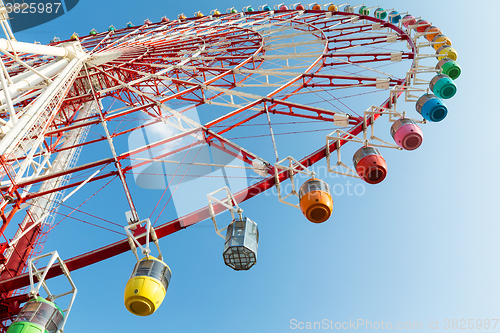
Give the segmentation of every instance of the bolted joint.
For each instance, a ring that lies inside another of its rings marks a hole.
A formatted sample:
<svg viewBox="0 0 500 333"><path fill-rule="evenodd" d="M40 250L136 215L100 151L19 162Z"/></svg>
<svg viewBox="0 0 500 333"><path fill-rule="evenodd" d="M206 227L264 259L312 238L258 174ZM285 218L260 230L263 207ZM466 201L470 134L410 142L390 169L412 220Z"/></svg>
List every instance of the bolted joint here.
<svg viewBox="0 0 500 333"><path fill-rule="evenodd" d="M6 200L9 203L15 203L16 201L16 199L10 195L6 194L8 195L6 195L3 197L5 201Z"/></svg>

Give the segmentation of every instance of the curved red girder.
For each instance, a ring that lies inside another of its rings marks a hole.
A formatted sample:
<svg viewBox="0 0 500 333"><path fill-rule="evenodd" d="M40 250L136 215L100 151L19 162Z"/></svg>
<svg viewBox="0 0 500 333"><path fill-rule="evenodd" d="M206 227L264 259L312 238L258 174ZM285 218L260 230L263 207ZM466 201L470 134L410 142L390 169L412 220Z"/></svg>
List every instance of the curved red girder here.
<svg viewBox="0 0 500 333"><path fill-rule="evenodd" d="M65 260L66 265L70 271L76 270L112 257L130 251L130 247L127 238L117 242L70 259ZM176 232L202 221L210 217L208 206L186 216L171 221L155 228L156 233L158 238L162 238ZM233 195L237 202L243 202L275 186L275 176L269 176L269 177ZM0 292L6 292L24 287L29 285L29 277L27 273L16 277L0 281ZM301 164L308 167L326 157L326 146L325 146L299 161ZM64 274L59 266L55 265L48 274L46 278L50 278ZM349 131L350 134L355 135L361 133L364 124L360 123ZM289 171L284 171L278 175L280 182L284 181L290 177ZM225 209L221 205L215 204L214 209L215 213L219 213ZM330 152L335 151L338 147L336 142L329 145ZM381 107L388 107L390 102L388 98ZM145 242L145 237L138 239L143 245ZM346 141L340 141L340 147L348 142ZM371 117L367 124L371 125ZM382 115L375 115L375 119ZM395 100L399 95L394 97Z"/></svg>
<svg viewBox="0 0 500 333"><path fill-rule="evenodd" d="M78 269L94 263L114 256L129 250L129 246L127 240L123 240L65 261L70 270ZM203 208L182 218L183 222L181 225L180 219L173 220L156 228L157 235L161 238L186 227L201 221L209 217L207 208ZM237 201L244 201L274 186L275 178L271 176L235 195ZM0 293L6 293L30 284L26 274L7 279L0 280ZM128 28L118 32L112 37L107 40L106 36L87 45L94 48L98 51L110 46L135 28ZM85 87L84 80L87 77L82 77L81 82L75 81L75 90L68 95L66 102L74 105L86 101L85 94L81 94L81 87ZM312 82L313 79L326 79L331 81L330 86L335 86L332 82L336 77L326 75L310 74L305 74L295 80L302 79L303 81L302 86L325 84ZM307 167L324 158L326 153L326 147L323 147L299 161ZM100 72L103 75L93 74L91 76L99 76L97 81L101 84L100 88L109 88L107 85L117 78L110 77ZM63 131L69 129L67 124L61 123L58 127L57 125L47 134L54 135L57 139ZM193 93L200 87L196 84L173 79L172 82L177 82L181 87L194 86L189 88L187 93ZM384 21L382 25L389 26L405 38L414 50L414 45L410 38L402 31L398 28ZM352 119L357 125L350 129L349 133L356 135L362 131L362 124L360 119ZM120 69L119 75L126 73L131 76L122 76L122 78L130 81L137 77L133 75L134 71L130 69ZM279 105L285 105L288 103L282 100L278 101L271 98L259 101L261 103L270 103L274 106ZM388 61L389 54L379 53L381 54L374 54L372 61ZM339 31L339 37L349 36L355 32L332 28ZM286 171L279 174L280 181L287 179L291 175ZM62 272L56 268L49 273L50 277L58 275ZM351 45L353 41L362 41L363 39L358 38L356 39L343 39ZM383 22L374 18L361 16L364 19L376 22ZM234 51L248 50L244 47L233 47ZM375 43L379 42L376 36L368 39ZM113 92L109 95L105 94L98 96L100 98L107 96L117 96ZM334 151L338 145L330 144L330 151ZM348 60L359 55L351 54L346 56ZM412 58L412 53L408 53L402 57ZM328 58L328 54L324 54L319 60ZM214 206L216 212L220 211L222 207ZM390 101L388 99L382 106L387 107ZM381 115L375 115L369 122L378 118ZM150 29L159 26L159 24L149 26ZM72 115L67 115L66 120L72 119ZM209 72L211 68L207 67L203 70ZM113 161L100 161L100 163L109 163ZM144 34L144 31L135 33L138 35ZM144 108L136 108L138 109L130 112L136 112ZM321 67L332 65L323 63ZM231 86L235 85L237 81L232 81ZM404 82L398 80L397 84L403 84ZM169 53L160 53L163 57ZM324 117L318 117L314 119L320 119L324 120ZM340 145L344 144L348 141L341 141ZM94 180L105 178L106 177L97 177ZM314 22L314 17L307 22ZM341 15L352 15L350 14L338 13ZM76 187L78 182L71 185ZM75 125L70 126L87 126L85 125ZM221 79L220 74L216 78ZM43 181L42 177L37 181ZM90 94L88 98L94 97ZM141 60L148 60L148 57ZM228 60L237 58L227 58ZM367 61L362 59L360 62ZM145 50L143 54L148 53ZM116 68L111 66L112 70ZM228 73L222 76L226 76L230 73ZM32 235L36 234L35 230ZM24 247L28 248L29 244ZM256 60L252 58L252 62ZM286 106L290 107L290 103ZM339 40L334 41L339 43ZM216 68L213 71L217 72ZM281 112L274 110L277 113Z"/></svg>

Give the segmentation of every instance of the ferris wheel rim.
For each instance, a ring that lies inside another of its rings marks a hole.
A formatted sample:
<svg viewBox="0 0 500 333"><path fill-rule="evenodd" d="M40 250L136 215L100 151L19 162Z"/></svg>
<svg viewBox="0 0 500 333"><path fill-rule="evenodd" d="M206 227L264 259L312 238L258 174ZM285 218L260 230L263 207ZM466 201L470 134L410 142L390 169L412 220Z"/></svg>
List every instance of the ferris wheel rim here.
<svg viewBox="0 0 500 333"><path fill-rule="evenodd" d="M242 196L244 191L247 195L241 200L244 201L274 186L274 175L271 175L256 184L242 191L234 196L238 197ZM112 247L116 250L120 248L120 252L102 259L106 259L129 250L126 240L122 240L108 245L101 248L73 258L67 261L68 266L72 267L73 260L83 260L83 257L89 254L97 255L98 251ZM25 282L25 276L22 275L6 280L0 281L0 290L6 291L21 288ZM173 226L184 217L180 217L156 227L159 232L159 237L163 237L174 232L188 227ZM308 166L322 159L320 156L326 149L323 147L301 159L300 162ZM415 47L411 38L401 29L383 20L366 16L362 18L375 22L384 22L384 24L393 26L391 28L397 31L403 36L405 36L407 41L411 47L412 51L415 52ZM351 128L352 133L361 132L361 122L355 127ZM206 214L208 206L188 215L197 215L203 212ZM279 174L283 181L287 178L288 171L284 171ZM339 12L335 14L350 16L354 15L363 16L356 14ZM163 229L173 229L173 232L166 232L162 235ZM382 103L382 106L389 104L389 99ZM248 15L254 16L260 12L254 12ZM336 150L332 143L331 151ZM75 269L85 267L87 264ZM319 58L315 61L319 61L322 58ZM378 119L377 115L373 120ZM129 30L134 28L125 28ZM411 66L415 65L413 61ZM94 260L92 263L98 262ZM207 216L201 220L209 217ZM402 93L400 92L397 97Z"/></svg>

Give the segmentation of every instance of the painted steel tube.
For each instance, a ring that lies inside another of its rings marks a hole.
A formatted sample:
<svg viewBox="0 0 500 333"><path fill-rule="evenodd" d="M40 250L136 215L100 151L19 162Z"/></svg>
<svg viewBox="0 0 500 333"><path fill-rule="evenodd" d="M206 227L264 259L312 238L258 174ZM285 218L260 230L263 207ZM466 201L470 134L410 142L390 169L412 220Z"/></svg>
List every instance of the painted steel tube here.
<svg viewBox="0 0 500 333"><path fill-rule="evenodd" d="M14 41L8 41L2 37L0 40L0 49L6 51L11 52L15 51L17 52L28 53L53 56L64 57L69 56L69 51L66 49L61 47L53 46L42 45L29 43Z"/></svg>
<svg viewBox="0 0 500 333"><path fill-rule="evenodd" d="M40 95L28 111L19 118L19 120L12 129L5 136L0 142L0 156L10 152L16 146L16 142L22 138L26 132L30 131L32 125L37 119L39 115L43 110L42 106L60 86L66 76L71 73L75 66L81 65L80 59L74 58L70 62L53 82L49 86L42 95Z"/></svg>
<svg viewBox="0 0 500 333"><path fill-rule="evenodd" d="M11 77L11 81L14 83L18 82L34 74L33 72L28 70L17 75ZM40 66L35 68L38 72L43 74L43 71L47 68L53 65L54 65L54 61L52 61Z"/></svg>
<svg viewBox="0 0 500 333"><path fill-rule="evenodd" d="M20 95L22 91L28 88L36 86L44 80L42 77L35 73L24 73L20 74L15 83L8 88L10 94L10 98L13 99ZM47 77L52 77L60 72L70 63L70 59L62 59L52 64L38 71ZM2 104L5 103L5 97L2 93L0 96L0 101Z"/></svg>

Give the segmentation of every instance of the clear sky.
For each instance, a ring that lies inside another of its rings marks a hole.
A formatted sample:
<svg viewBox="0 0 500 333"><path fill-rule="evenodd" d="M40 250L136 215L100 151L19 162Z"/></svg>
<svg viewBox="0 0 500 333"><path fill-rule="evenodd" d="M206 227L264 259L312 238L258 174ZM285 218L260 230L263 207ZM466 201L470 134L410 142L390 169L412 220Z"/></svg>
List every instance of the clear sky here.
<svg viewBox="0 0 500 333"><path fill-rule="evenodd" d="M299 322L337 322L406 323L421 322L424 328L419 331L446 332L446 320L458 320L459 326L470 319L491 320L491 330L500 313L499 263L500 259L500 220L497 215L500 185L496 119L498 104L496 82L500 72L495 60L499 51L496 21L491 13L500 12L500 2L482 0L474 2L381 0L367 5L379 5L420 16L438 26L453 42L462 71L456 96L447 102L449 115L442 123L423 126L424 144L414 152L383 152L389 161L389 176L377 186L364 185L363 195L334 195L334 213L330 220L320 225L309 223L298 210L279 203L275 196L260 195L241 205L247 216L258 223L260 232L258 264L247 272L234 272L222 263L223 240L215 234L209 220L162 239L160 243L167 263L172 268L172 281L160 310L149 317L134 317L123 306L123 290L135 262L134 255L127 253L72 273L79 292L65 331L73 333L94 332L136 332L143 330L158 332L299 332ZM182 12L189 16L199 9L206 14L215 7L222 11L234 5L239 11L248 2L200 1L100 1L80 0L79 4L67 14L53 21L15 35L20 41L48 43L55 35L66 40L74 31L85 36L93 27L102 32L111 24L120 29L129 21L138 24L147 18L156 22L164 15L173 18ZM49 236L44 252L56 250L65 258L81 253L78 249L98 247L105 244L109 235L95 232L89 227L78 229L60 224ZM108 217L115 214L113 221L125 223L123 211L112 210L118 199L106 196L86 209ZM356 184L360 181L323 175L330 184ZM429 329L429 322L438 322L438 329ZM366 330L366 325L360 325L359 330ZM254 9L262 4L252 3Z"/></svg>

